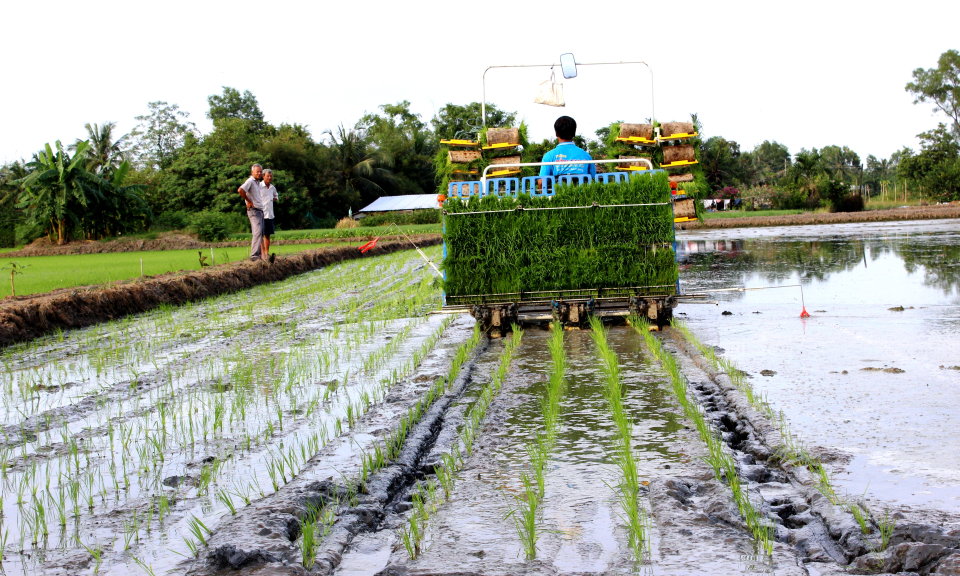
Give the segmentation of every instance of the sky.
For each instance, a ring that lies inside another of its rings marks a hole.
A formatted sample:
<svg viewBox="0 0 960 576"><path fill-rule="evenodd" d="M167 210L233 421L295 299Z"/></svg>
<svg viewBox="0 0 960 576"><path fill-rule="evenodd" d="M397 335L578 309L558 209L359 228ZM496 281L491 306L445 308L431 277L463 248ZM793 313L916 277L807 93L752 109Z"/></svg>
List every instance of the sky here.
<svg viewBox="0 0 960 576"><path fill-rule="evenodd" d="M690 112L699 113L705 137L721 135L748 150L764 140L778 140L795 153L803 148L845 144L865 158L869 153L882 158L905 146L917 147L916 135L944 120L903 90L914 69L934 67L941 52L959 47L960 2L916 0L907 5L882 2L627 2L525 2L512 4L453 2L246 2L242 1L78 2L7 0L0 51L7 59L8 82L0 97L5 118L0 135L0 161L28 158L49 141L71 142L85 136L84 123L115 121L121 134L131 131L151 100L178 104L203 133L211 131L206 98L228 86L254 93L268 121L306 124L316 140L341 123L349 126L380 105L407 100L426 121L447 102L462 104L482 99L484 69L494 65L559 63L560 53L573 53L578 62L644 61L652 68L656 118L660 121L688 120ZM554 108L532 103L550 69L492 69L486 74L488 100L526 120L533 138L552 137L552 123L561 113L575 117L584 136L615 120L640 123L651 116L650 75L642 65L580 67L578 78L563 80L566 108Z"/></svg>

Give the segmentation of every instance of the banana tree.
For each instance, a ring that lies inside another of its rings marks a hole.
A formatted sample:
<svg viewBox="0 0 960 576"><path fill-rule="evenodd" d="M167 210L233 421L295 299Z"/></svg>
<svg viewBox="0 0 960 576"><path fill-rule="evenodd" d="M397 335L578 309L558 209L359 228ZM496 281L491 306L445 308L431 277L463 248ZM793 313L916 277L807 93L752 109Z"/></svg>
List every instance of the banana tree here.
<svg viewBox="0 0 960 576"><path fill-rule="evenodd" d="M34 171L28 176L17 181L24 191L17 206L28 211L36 222L44 226L50 236L56 235L60 246L68 240L69 227L79 222L84 210L90 201L103 199L102 191L109 183L87 170L84 164L87 159L88 142L84 141L77 144L75 154L71 157L59 140L55 142L56 153L49 144L26 166Z"/></svg>

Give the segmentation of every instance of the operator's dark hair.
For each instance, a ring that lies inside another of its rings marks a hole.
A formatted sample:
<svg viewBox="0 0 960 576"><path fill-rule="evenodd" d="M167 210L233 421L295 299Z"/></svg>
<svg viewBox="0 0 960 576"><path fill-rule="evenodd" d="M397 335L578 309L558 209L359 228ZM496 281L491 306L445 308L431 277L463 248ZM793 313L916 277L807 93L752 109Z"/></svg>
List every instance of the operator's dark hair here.
<svg viewBox="0 0 960 576"><path fill-rule="evenodd" d="M568 140L572 140L576 133L577 125L575 120L568 116L561 116L556 121L554 125L556 136L561 139Z"/></svg>

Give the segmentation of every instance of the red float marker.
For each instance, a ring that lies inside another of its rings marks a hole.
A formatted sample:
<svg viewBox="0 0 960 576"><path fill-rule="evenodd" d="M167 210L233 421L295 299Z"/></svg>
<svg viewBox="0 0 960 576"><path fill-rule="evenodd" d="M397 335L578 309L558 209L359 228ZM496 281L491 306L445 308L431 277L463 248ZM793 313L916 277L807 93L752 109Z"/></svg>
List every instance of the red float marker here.
<svg viewBox="0 0 960 576"><path fill-rule="evenodd" d="M379 236L373 240L359 247L358 248L361 253L365 253L376 246Z"/></svg>
<svg viewBox="0 0 960 576"><path fill-rule="evenodd" d="M802 311L800 317L801 318L809 318L810 314L806 311L804 298L803 296L802 285L800 285L801 294L802 306Z"/></svg>

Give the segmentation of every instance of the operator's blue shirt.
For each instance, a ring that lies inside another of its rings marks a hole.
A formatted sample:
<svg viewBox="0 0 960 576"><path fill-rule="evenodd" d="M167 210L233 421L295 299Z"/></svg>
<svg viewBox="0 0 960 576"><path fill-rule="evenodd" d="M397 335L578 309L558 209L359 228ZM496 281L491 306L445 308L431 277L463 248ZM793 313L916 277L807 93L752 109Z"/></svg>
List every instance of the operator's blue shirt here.
<svg viewBox="0 0 960 576"><path fill-rule="evenodd" d="M592 160L591 156L585 150L581 149L571 142L562 142L554 149L546 153L543 157L542 162L555 162L578 160ZM542 166L540 172L540 176L579 175L588 174L592 176L596 176L596 165L592 164L573 164L571 165L564 165Z"/></svg>

